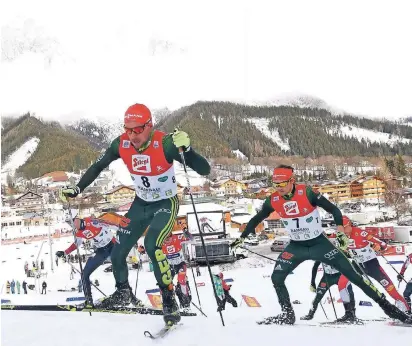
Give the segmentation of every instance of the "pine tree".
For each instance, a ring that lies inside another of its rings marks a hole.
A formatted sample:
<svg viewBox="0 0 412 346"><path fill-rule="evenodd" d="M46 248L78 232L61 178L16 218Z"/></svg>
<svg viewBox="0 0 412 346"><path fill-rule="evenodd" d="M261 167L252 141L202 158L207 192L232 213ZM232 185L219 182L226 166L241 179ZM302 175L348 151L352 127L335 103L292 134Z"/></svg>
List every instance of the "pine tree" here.
<svg viewBox="0 0 412 346"><path fill-rule="evenodd" d="M398 176L403 176L407 174L407 170L405 162L402 156L403 155L397 154L394 160L394 170Z"/></svg>

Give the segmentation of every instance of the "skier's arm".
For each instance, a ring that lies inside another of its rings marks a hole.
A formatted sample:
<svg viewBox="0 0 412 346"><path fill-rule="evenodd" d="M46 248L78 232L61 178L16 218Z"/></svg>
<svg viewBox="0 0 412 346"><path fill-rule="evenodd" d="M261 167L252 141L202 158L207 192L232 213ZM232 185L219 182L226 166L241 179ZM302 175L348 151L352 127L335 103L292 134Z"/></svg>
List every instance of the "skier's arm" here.
<svg viewBox="0 0 412 346"><path fill-rule="evenodd" d="M362 231L361 234L364 235L365 239L371 243L374 244L376 244L380 247L378 248L382 248L386 247L386 243L374 237L373 235L366 231Z"/></svg>
<svg viewBox="0 0 412 346"><path fill-rule="evenodd" d="M340 210L337 206L330 202L318 192L313 191L311 187L307 187L306 192L307 192L307 196L311 204L314 206L320 207L332 215L337 226L341 226L343 225L342 214Z"/></svg>
<svg viewBox="0 0 412 346"><path fill-rule="evenodd" d="M84 191L84 189L90 185L99 175L104 169L108 167L110 163L120 158L119 152L120 138L121 137L117 137L111 144L110 146L102 156L97 159L95 163L91 165L81 178L77 185L80 189L80 192Z"/></svg>
<svg viewBox="0 0 412 346"><path fill-rule="evenodd" d="M70 245L64 252L67 255L74 251L75 250L82 244L83 240L83 239L76 234L76 237L75 242Z"/></svg>
<svg viewBox="0 0 412 346"><path fill-rule="evenodd" d="M319 261L315 261L313 266L312 270L311 285L315 287L316 287L315 282L316 277L318 269L319 266L321 262Z"/></svg>
<svg viewBox="0 0 412 346"><path fill-rule="evenodd" d="M263 204L262 209L253 217L250 220L247 224L245 229L242 233L240 237L245 238L250 234L255 232L255 228L273 212L274 210L271 205L270 200L271 197L268 197Z"/></svg>
<svg viewBox="0 0 412 346"><path fill-rule="evenodd" d="M188 151L184 152L184 156L186 164L200 175L204 176L209 174L211 168L207 160L201 155L195 152L191 146ZM164 136L163 141L164 154L167 161L171 163L175 160L182 163L181 157L178 149L173 142L172 135L171 134Z"/></svg>
<svg viewBox="0 0 412 346"><path fill-rule="evenodd" d="M404 274L407 268L411 262L412 260L412 254L410 254L407 258L403 264L402 269L401 267L400 273L403 277L404 275Z"/></svg>

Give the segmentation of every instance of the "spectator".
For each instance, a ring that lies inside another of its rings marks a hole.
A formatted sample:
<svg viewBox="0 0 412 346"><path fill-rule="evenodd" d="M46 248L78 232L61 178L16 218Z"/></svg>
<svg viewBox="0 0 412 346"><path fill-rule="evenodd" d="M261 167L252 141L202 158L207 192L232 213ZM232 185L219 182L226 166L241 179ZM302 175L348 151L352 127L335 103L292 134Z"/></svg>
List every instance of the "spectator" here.
<svg viewBox="0 0 412 346"><path fill-rule="evenodd" d="M6 288L6 294L10 294L10 289L11 285L9 281L7 279Z"/></svg>
<svg viewBox="0 0 412 346"><path fill-rule="evenodd" d="M24 280L22 285L24 293L25 294L27 294L27 282Z"/></svg>
<svg viewBox="0 0 412 346"><path fill-rule="evenodd" d="M20 290L21 286L20 281L17 280L16 285L17 290L17 294L20 294Z"/></svg>
<svg viewBox="0 0 412 346"><path fill-rule="evenodd" d="M43 291L45 295L46 293L47 284L44 280L42 284L42 289L41 294L43 294Z"/></svg>
<svg viewBox="0 0 412 346"><path fill-rule="evenodd" d="M15 282L13 278L10 284L11 292L13 294L15 294Z"/></svg>
<svg viewBox="0 0 412 346"><path fill-rule="evenodd" d="M79 279L78 286L78 292L81 293L82 291L82 281L83 280Z"/></svg>
<svg viewBox="0 0 412 346"><path fill-rule="evenodd" d="M43 258L40 263L40 269L43 270L44 270L44 263Z"/></svg>
<svg viewBox="0 0 412 346"><path fill-rule="evenodd" d="M196 267L196 274L197 276L201 276L200 267L198 264Z"/></svg>

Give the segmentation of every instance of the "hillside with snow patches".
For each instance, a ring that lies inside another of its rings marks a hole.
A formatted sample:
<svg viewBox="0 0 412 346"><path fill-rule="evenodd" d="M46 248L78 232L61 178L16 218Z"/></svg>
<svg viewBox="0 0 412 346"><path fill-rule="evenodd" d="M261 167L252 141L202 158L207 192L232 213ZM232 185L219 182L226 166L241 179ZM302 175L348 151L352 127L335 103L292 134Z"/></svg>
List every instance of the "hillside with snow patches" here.
<svg viewBox="0 0 412 346"><path fill-rule="evenodd" d="M1 180L2 184L6 184L7 175L13 176L16 170L24 164L36 150L40 142L40 138L34 137L29 139L25 142L7 158L7 160L3 166L2 164L1 173Z"/></svg>

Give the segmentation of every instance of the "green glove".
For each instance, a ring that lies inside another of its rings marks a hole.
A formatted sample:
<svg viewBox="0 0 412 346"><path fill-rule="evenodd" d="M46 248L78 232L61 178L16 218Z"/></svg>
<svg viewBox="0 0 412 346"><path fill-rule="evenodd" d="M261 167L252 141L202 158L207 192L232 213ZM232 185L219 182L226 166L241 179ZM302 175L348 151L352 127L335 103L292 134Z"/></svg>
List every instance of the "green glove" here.
<svg viewBox="0 0 412 346"><path fill-rule="evenodd" d="M77 186L68 186L70 187L66 187L59 190L59 197L65 204L67 201L67 197L71 198L75 198L79 193L80 195L80 188Z"/></svg>
<svg viewBox="0 0 412 346"><path fill-rule="evenodd" d="M173 133L172 138L174 145L179 148L182 147L184 151L188 151L190 147L190 139L187 133L183 131L178 131L180 130L175 129Z"/></svg>
<svg viewBox="0 0 412 346"><path fill-rule="evenodd" d="M336 238L339 244L339 248L343 251L346 252L349 244L349 238L344 234L346 233L341 232L337 232L336 234Z"/></svg>
<svg viewBox="0 0 412 346"><path fill-rule="evenodd" d="M238 238L230 244L230 246L232 249L236 249L238 247L242 246L244 242L245 239L242 237L240 237Z"/></svg>

